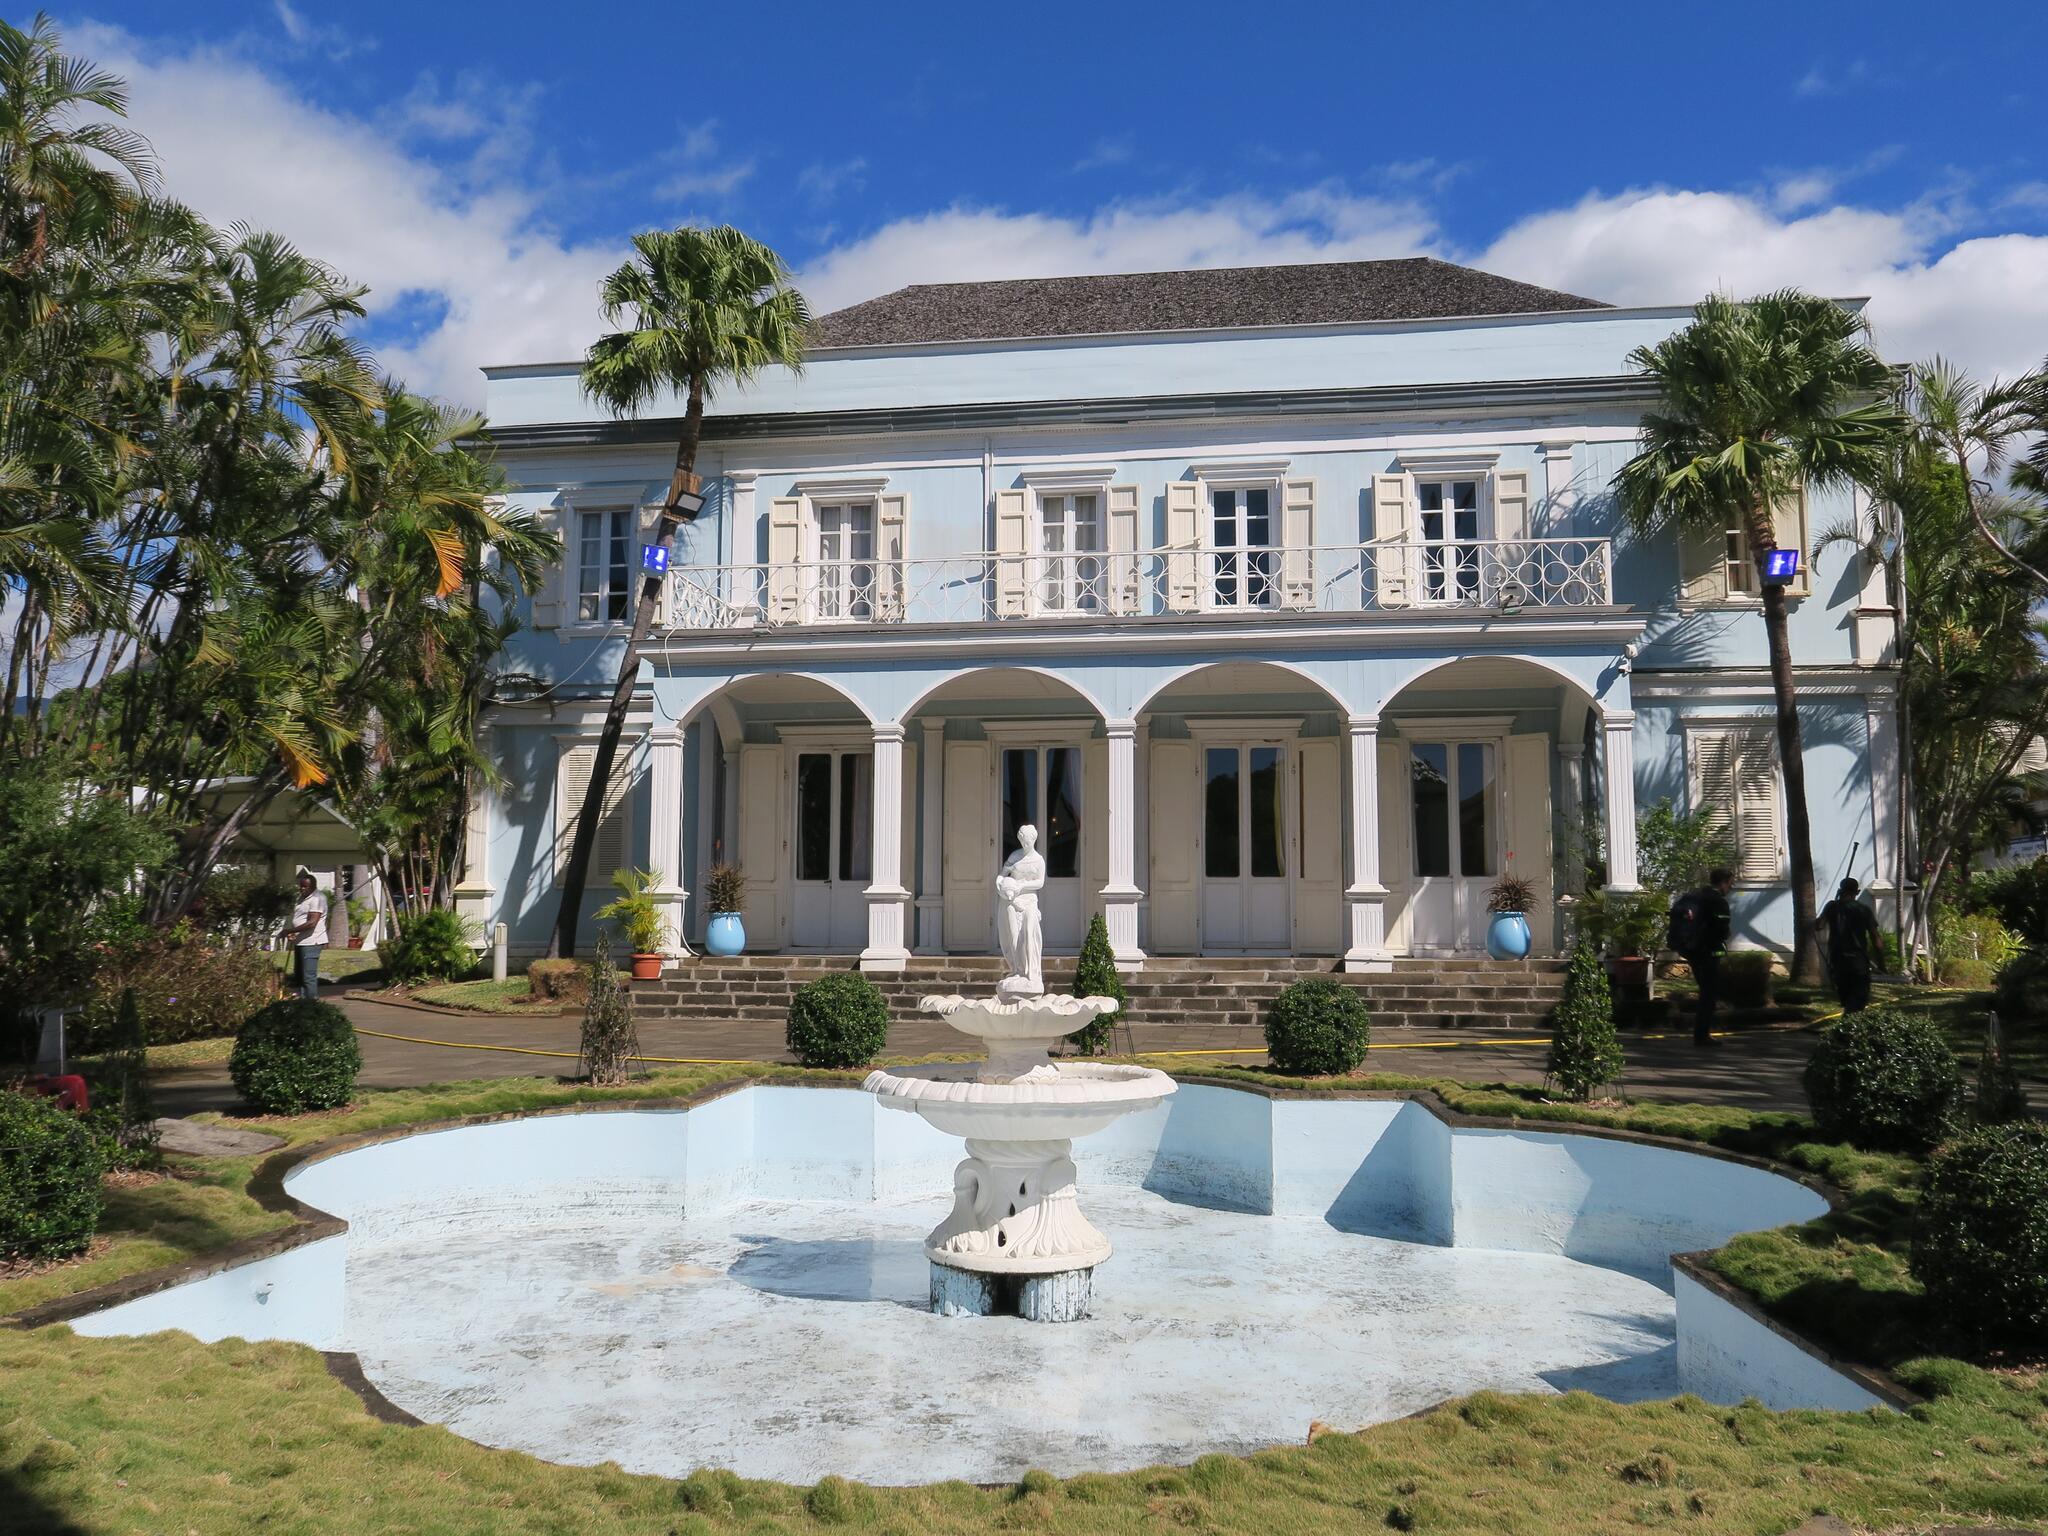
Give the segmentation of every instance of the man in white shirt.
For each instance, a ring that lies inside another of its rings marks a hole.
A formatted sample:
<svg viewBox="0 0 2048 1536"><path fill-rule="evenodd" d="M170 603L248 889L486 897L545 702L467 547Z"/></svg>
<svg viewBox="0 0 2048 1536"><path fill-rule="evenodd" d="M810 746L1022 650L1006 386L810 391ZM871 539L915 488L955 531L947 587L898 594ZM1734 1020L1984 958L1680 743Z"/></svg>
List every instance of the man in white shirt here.
<svg viewBox="0 0 2048 1536"><path fill-rule="evenodd" d="M328 899L309 870L300 869L297 878L298 898L293 910L291 924L283 930L283 936L294 944L295 967L300 998L317 1000L321 952L328 942Z"/></svg>

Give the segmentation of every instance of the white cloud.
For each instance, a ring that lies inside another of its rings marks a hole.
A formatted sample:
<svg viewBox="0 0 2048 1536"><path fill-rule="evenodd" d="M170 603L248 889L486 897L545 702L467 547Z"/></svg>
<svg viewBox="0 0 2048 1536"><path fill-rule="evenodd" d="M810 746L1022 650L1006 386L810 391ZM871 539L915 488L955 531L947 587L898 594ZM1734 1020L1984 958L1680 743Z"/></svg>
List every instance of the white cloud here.
<svg viewBox="0 0 2048 1536"><path fill-rule="evenodd" d="M1485 269L1619 303L1684 303L1717 289L1741 296L1793 284L1836 297L1867 296L1876 342L1890 359L1910 360L1941 352L1981 375L2016 373L2039 365L2048 346L2048 238L2014 233L1979 237L1945 248L1957 212L1939 199L1889 211L1837 206L1785 217L1750 196L1660 189L1586 198L1574 207L1533 216L1514 225L1475 259Z"/></svg>
<svg viewBox="0 0 2048 1536"><path fill-rule="evenodd" d="M807 166L797 175L796 189L816 203L829 202L844 193L856 191L865 185L866 158L857 156L837 163L815 163Z"/></svg>
<svg viewBox="0 0 2048 1536"><path fill-rule="evenodd" d="M670 157L680 166L655 187L656 196L672 202L685 203L695 200L723 202L753 175L756 166L752 158L721 164L717 161L719 143L716 118L686 127L683 138Z"/></svg>
<svg viewBox="0 0 2048 1536"><path fill-rule="evenodd" d="M1097 138L1087 153L1072 166L1072 172L1079 173L1123 165L1133 160L1135 153L1135 141L1130 134Z"/></svg>
<svg viewBox="0 0 2048 1536"><path fill-rule="evenodd" d="M1236 196L1189 204L1164 200L1113 204L1081 218L960 206L895 222L806 264L798 279L814 309L821 313L912 283L1391 257L1428 253L1437 238L1434 221L1419 205L1351 195L1336 187L1320 187L1275 198Z"/></svg>

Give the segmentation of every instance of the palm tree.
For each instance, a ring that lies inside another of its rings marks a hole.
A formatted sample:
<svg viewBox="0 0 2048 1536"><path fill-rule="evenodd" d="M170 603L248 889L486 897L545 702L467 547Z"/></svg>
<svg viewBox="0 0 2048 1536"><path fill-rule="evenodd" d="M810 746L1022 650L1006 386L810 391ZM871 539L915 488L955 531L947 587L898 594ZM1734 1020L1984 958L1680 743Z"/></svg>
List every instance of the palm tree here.
<svg viewBox="0 0 2048 1536"><path fill-rule="evenodd" d="M1739 523L1759 564L1777 545L1773 508L1802 490L1879 482L1889 466L1902 420L1889 405L1890 371L1863 339L1863 319L1829 300L1785 289L1741 304L1719 294L1701 301L1689 326L1655 346L1638 348L1629 360L1656 382L1661 399L1641 420L1642 450L1624 466L1616 482L1620 503L1633 528L1642 536L1670 529L1713 536ZM1815 876L1784 586L1762 584L1762 608L1776 708L1776 733L1786 800L1787 838L1794 903L1794 979L1811 984L1820 980L1820 959L1815 939Z"/></svg>
<svg viewBox="0 0 2048 1536"><path fill-rule="evenodd" d="M587 396L621 416L671 392L683 394L685 409L671 486L664 502L656 540L664 555L672 549L681 514L679 498L697 492L695 465L706 403L721 385L744 382L769 365L800 370L810 316L777 253L732 227L647 232L634 238L635 256L603 280L601 298L607 324L628 326L600 337L591 347L582 372ZM572 956L592 848L662 577L651 571L643 577L631 631L624 648L567 865L550 956Z"/></svg>

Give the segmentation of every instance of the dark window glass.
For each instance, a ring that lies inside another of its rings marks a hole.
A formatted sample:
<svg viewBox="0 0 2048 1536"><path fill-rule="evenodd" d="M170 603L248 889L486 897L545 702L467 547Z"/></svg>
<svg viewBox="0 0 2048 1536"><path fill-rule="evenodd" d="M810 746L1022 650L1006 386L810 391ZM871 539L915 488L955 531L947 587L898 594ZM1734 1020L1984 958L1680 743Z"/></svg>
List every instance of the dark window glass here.
<svg viewBox="0 0 2048 1536"><path fill-rule="evenodd" d="M1415 871L1418 876L1447 876L1450 872L1448 755L1443 743L1418 743L1411 746L1411 766Z"/></svg>
<svg viewBox="0 0 2048 1536"><path fill-rule="evenodd" d="M629 513L623 510L613 512L609 554L609 577L607 593L607 617L614 622L627 618L629 596L628 587Z"/></svg>
<svg viewBox="0 0 2048 1536"><path fill-rule="evenodd" d="M1078 877L1082 806L1082 771L1081 750L1073 747L1050 747L1045 750L1045 789L1046 823L1042 830L1041 849L1046 858L1048 878L1071 878Z"/></svg>
<svg viewBox="0 0 2048 1536"><path fill-rule="evenodd" d="M1459 481L1453 483L1453 507L1461 512L1477 509L1477 481Z"/></svg>
<svg viewBox="0 0 2048 1536"><path fill-rule="evenodd" d="M797 879L825 881L830 876L831 812L832 779L830 754L803 753L798 755L796 793L798 817Z"/></svg>
<svg viewBox="0 0 2048 1536"><path fill-rule="evenodd" d="M1250 818L1251 874L1257 878L1279 878L1286 874L1284 855L1284 808L1282 794L1284 750L1277 747L1251 747L1250 752Z"/></svg>
<svg viewBox="0 0 2048 1536"><path fill-rule="evenodd" d="M1493 749L1486 744L1466 743L1458 746L1459 830L1460 874L1470 878L1493 875L1493 838L1491 825L1493 794Z"/></svg>
<svg viewBox="0 0 2048 1536"><path fill-rule="evenodd" d="M1031 749L1004 749L1002 767L1003 854L1005 859L1020 847L1016 831L1025 824L1037 824L1037 752ZM1045 829L1041 826L1041 852L1044 848L1043 835Z"/></svg>
<svg viewBox="0 0 2048 1536"><path fill-rule="evenodd" d="M840 880L866 883L871 878L872 789L872 755L867 753L849 753L840 757L838 861Z"/></svg>
<svg viewBox="0 0 2048 1536"><path fill-rule="evenodd" d="M1235 879L1240 874L1240 834L1239 749L1233 748L1208 748L1205 753L1205 792L1204 813L1205 873L1208 878Z"/></svg>
<svg viewBox="0 0 2048 1536"><path fill-rule="evenodd" d="M1245 544L1250 547L1266 547L1271 545L1270 526L1269 492L1261 487L1245 491Z"/></svg>

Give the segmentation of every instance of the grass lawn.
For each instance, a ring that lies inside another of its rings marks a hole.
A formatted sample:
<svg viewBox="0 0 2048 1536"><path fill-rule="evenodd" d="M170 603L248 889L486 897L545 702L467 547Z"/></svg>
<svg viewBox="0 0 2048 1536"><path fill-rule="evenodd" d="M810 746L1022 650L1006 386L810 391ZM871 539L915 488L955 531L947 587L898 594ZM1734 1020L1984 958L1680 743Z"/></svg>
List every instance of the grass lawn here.
<svg viewBox="0 0 2048 1536"><path fill-rule="evenodd" d="M1736 1240L1715 1260L1722 1272L1841 1348L1894 1369L1930 1402L1906 1414L1778 1414L1687 1399L1622 1407L1578 1392L1554 1399L1481 1393L1412 1419L1240 1458L1208 1456L1186 1468L1057 1480L1034 1472L1014 1488L866 1488L830 1478L804 1489L706 1472L679 1482L550 1464L474 1445L441 1429L382 1426L302 1346L234 1342L203 1346L180 1334L89 1341L61 1327L0 1335L0 1532L58 1530L57 1511L78 1531L741 1532L818 1531L1124 1533L1185 1530L1273 1535L1386 1529L1461 1532L1782 1532L1820 1510L1887 1532L1971 1519L2048 1520L2048 1378L2025 1372L1988 1373L1950 1360L1904 1360L1928 1334L1901 1253L1917 1176L1912 1162L1816 1144L1798 1117L1666 1103L1600 1108L1546 1103L1534 1089L1379 1076L1309 1083L1251 1069L1213 1068L1200 1076L1300 1088L1433 1087L1458 1110L1544 1122L1619 1125L1782 1158L1832 1177L1851 1197L1846 1210L1800 1228ZM0 1282L3 1313L279 1225L246 1194L257 1159L180 1163L177 1177L115 1193L97 1252L80 1262ZM621 1090L596 1090L535 1077L367 1093L344 1112L246 1122L301 1143L346 1131L581 1101L673 1096L737 1075L772 1077L787 1069L669 1069Z"/></svg>
<svg viewBox="0 0 2048 1536"><path fill-rule="evenodd" d="M530 1013L552 1016L564 1011L560 1002L533 996L528 978L521 974L500 982L488 979L449 983L413 989L409 995L420 1001L441 1006L482 1012L511 1014Z"/></svg>

